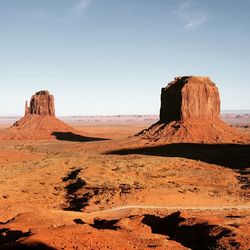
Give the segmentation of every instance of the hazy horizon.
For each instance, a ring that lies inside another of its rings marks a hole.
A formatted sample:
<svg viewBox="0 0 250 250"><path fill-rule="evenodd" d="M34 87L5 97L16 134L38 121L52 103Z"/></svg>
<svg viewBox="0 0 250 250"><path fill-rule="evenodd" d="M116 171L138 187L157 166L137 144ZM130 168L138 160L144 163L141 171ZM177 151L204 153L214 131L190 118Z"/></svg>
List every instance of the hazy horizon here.
<svg viewBox="0 0 250 250"><path fill-rule="evenodd" d="M36 0L9 0L0 2L0 32L1 36L0 81L0 115L23 115L25 102L37 91L47 88L55 97L55 107L57 116L88 115L159 114L161 89L176 76L185 75L201 75L208 76L217 84L221 96L222 110L250 110L249 86L250 72L250 18L249 13L250 1L246 0L239 1L231 0L204 1L192 0L105 0Z"/></svg>
<svg viewBox="0 0 250 250"><path fill-rule="evenodd" d="M152 114L116 114L105 115L99 114L80 114L62 115L57 115L56 113L56 116L61 117L90 117L101 116L106 117L111 116L159 116L159 111L158 113ZM221 114L231 114L229 113L236 114L246 114L250 115L250 109L240 109L238 110L221 110ZM21 117L25 114L0 114L0 117Z"/></svg>

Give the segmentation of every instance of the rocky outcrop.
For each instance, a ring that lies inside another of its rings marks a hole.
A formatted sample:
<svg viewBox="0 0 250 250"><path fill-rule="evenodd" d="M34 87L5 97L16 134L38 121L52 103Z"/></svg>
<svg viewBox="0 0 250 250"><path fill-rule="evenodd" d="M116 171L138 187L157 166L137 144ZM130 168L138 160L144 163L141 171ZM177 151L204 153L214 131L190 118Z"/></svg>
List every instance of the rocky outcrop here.
<svg viewBox="0 0 250 250"><path fill-rule="evenodd" d="M0 140L46 140L57 139L56 134L58 133L64 135L64 134L77 135L81 137L81 133L72 127L55 117L54 99L53 95L49 95L49 91L44 90L37 92L31 97L29 106L26 100L25 107L25 116L19 120L15 122L12 126L2 133L0 135Z"/></svg>
<svg viewBox="0 0 250 250"><path fill-rule="evenodd" d="M178 77L168 84L167 87L162 89L161 97L160 120L149 128L142 131L137 135L152 142L166 143L179 142L212 143L221 143L244 142L249 140L235 129L230 127L220 120L220 98L218 89L214 83L207 77L193 76L185 76L181 77Z"/></svg>
<svg viewBox="0 0 250 250"><path fill-rule="evenodd" d="M53 95L50 95L49 92L50 91L44 90L37 92L31 98L29 108L26 100L25 107L25 115L30 115L28 114L35 115L46 115L55 116L54 99Z"/></svg>
<svg viewBox="0 0 250 250"><path fill-rule="evenodd" d="M166 123L173 121L193 119L207 119L211 120L218 119L220 112L220 100L218 88L215 85L208 77L195 77L178 77L174 79L174 81L169 83L167 87L162 89L161 98L160 121Z"/></svg>

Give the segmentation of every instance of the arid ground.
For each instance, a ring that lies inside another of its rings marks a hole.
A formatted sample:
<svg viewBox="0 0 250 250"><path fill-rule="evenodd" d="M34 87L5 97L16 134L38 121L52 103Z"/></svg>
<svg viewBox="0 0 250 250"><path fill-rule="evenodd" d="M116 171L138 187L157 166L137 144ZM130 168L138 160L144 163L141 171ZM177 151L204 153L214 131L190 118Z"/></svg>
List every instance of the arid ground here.
<svg viewBox="0 0 250 250"><path fill-rule="evenodd" d="M63 119L87 136L78 136L68 133L56 133L57 140L49 141L0 141L0 249L202 249L250 249L250 195L249 191L250 157L250 144L201 144L183 143L152 146L138 140L132 136L156 121L157 116L122 116L120 117L70 117ZM238 128L242 133L250 135L250 116L227 114L223 119L228 123ZM13 122L14 118L0 118L0 133Z"/></svg>

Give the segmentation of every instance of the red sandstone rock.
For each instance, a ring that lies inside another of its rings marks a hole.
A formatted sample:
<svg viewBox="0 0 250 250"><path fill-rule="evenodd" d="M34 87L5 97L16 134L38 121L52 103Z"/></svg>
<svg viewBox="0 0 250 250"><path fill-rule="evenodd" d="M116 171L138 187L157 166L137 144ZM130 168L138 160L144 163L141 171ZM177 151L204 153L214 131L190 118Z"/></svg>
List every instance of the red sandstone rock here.
<svg viewBox="0 0 250 250"><path fill-rule="evenodd" d="M192 119L208 119L213 120L219 118L220 108L220 100L218 88L215 85L208 77L196 77L192 76L190 77L177 77L174 81L169 83L167 87L162 89L161 98L160 121L165 122Z"/></svg>
<svg viewBox="0 0 250 250"><path fill-rule="evenodd" d="M25 107L25 116L17 121L0 136L0 140L48 140L56 138L55 133L58 132L63 133L80 134L77 130L60 120L55 117L54 99L53 95L50 95L48 91L43 90L35 93L31 98L29 108L26 100Z"/></svg>
<svg viewBox="0 0 250 250"><path fill-rule="evenodd" d="M29 108L26 101L25 108L25 115L31 114L38 115L46 115L55 116L54 99L53 95L50 95L48 90L43 90L42 91L36 92L35 95L32 96L30 101L30 105Z"/></svg>
<svg viewBox="0 0 250 250"><path fill-rule="evenodd" d="M210 143L239 143L249 141L249 139L239 133L236 129L229 126L219 119L220 111L220 100L218 88L215 85L208 77L186 76L174 78L174 81L170 82L167 87L162 89L161 98L160 120L149 128L142 131L137 135L152 142L164 143L181 142Z"/></svg>

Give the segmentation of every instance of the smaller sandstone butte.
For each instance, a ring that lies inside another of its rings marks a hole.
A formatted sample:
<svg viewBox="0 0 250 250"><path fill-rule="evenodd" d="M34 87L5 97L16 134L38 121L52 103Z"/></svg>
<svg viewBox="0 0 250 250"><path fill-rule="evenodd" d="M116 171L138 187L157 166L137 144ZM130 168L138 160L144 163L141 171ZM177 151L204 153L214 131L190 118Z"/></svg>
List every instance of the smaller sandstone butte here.
<svg viewBox="0 0 250 250"><path fill-rule="evenodd" d="M44 90L34 93L36 94L32 96L30 101L30 105L29 108L26 101L25 108L25 115L31 114L38 115L46 115L55 116L54 99L53 95L50 95L49 92L50 91Z"/></svg>
<svg viewBox="0 0 250 250"><path fill-rule="evenodd" d="M27 101L26 101L25 105L25 116L16 122L9 128L0 135L0 139L5 140L45 140L56 139L55 135L58 131L60 134L69 133L80 136L78 131L72 127L55 117L54 98L46 89L41 91L37 92L31 97L29 107Z"/></svg>
<svg viewBox="0 0 250 250"><path fill-rule="evenodd" d="M185 76L181 77L177 77L164 88L161 90L161 97L160 120L149 128L142 131L137 135L152 142L168 143L177 142L213 143L240 143L244 142L248 139L242 135L235 129L227 125L222 121L220 119L220 98L218 89L214 83L208 77L194 76Z"/></svg>

